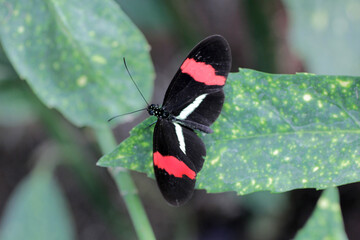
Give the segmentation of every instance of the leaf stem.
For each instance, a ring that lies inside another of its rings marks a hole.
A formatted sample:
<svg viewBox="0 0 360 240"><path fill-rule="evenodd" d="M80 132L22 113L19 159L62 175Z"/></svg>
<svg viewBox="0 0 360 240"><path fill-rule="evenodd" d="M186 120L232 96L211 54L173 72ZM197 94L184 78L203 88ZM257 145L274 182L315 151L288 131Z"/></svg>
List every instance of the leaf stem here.
<svg viewBox="0 0 360 240"><path fill-rule="evenodd" d="M61 162L55 162L47 160L37 164L37 167L43 167L44 163L47 168L49 164L55 167L55 164L62 164L72 170L78 179L79 183L89 197L96 208L102 215L113 232L117 237L130 236L129 229L127 232L121 228L128 227L121 218L117 211L107 196L107 193L104 189L104 184L95 172L95 165L90 166L84 154L85 150L77 140L79 137L74 131L74 129L61 118L58 113L45 107L30 90L27 84L16 81L13 82L5 86L11 89L16 87L21 90L27 102L31 103L32 109L37 115L53 140L55 140L61 152L61 159L65 159ZM132 237L134 234L131 228ZM118 214L114 217L112 214Z"/></svg>
<svg viewBox="0 0 360 240"><path fill-rule="evenodd" d="M119 167L115 168L107 168L113 177L118 187L120 193L124 200L127 207L135 229L139 239L155 239L152 229L141 202L137 194L137 190L135 185L132 179L129 171L124 168ZM95 128L94 132L96 136L102 152L105 154L113 150L116 146L116 142L112 133L109 127Z"/></svg>

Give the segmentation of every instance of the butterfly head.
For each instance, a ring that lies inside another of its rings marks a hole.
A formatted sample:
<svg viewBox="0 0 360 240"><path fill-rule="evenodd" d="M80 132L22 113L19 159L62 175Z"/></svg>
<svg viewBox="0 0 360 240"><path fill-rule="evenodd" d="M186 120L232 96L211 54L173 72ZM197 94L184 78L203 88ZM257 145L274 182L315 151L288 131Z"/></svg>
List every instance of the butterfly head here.
<svg viewBox="0 0 360 240"><path fill-rule="evenodd" d="M149 114L161 119L168 119L170 116L169 112L168 112L163 108L161 107L157 104L152 104L148 106L147 110Z"/></svg>

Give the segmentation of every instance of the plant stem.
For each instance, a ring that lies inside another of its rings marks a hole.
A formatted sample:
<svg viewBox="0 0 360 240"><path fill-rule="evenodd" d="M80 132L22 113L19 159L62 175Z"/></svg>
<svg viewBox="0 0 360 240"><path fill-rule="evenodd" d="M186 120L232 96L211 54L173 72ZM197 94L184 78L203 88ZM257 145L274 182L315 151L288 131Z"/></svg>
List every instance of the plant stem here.
<svg viewBox="0 0 360 240"><path fill-rule="evenodd" d="M124 200L127 207L135 229L139 239L155 239L152 229L141 202L137 194L137 190L135 185L128 170L120 167L114 168L108 168L116 183L118 187L120 193ZM116 147L116 142L112 133L109 127L100 128L94 129L94 131L103 154L109 153L111 151Z"/></svg>
<svg viewBox="0 0 360 240"><path fill-rule="evenodd" d="M95 172L95 166L89 164L84 154L85 148L84 150L77 140L78 136L74 133L74 129L61 118L58 113L45 107L30 90L24 82L9 81L9 84L2 84L2 88L12 89L13 88L17 88L21 90L27 102L31 103L32 109L36 113L52 139L54 139L61 150L62 155L61 158L65 160L60 163L72 170L77 179L81 187L90 198L93 205L105 220L114 234L119 238L126 236L128 238L132 238L135 234L132 229L123 229L129 227L127 223L125 225L122 218L109 199L104 184ZM56 164L50 161L49 160L46 164ZM37 165L43 165L43 163Z"/></svg>

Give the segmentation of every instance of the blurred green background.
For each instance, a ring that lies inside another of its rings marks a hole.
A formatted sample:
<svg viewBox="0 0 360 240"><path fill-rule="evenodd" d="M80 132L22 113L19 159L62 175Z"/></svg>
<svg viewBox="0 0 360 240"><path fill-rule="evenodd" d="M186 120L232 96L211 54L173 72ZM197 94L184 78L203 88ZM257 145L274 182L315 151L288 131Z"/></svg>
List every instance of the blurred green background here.
<svg viewBox="0 0 360 240"><path fill-rule="evenodd" d="M9 239L12 233L17 232L16 239L137 239L126 208L111 177L105 168L96 167L96 162L102 155L89 129L75 127L58 112L47 108L36 96L25 81L21 80L1 47L0 52L0 230L0 238ZM360 76L360 0L306 0L302 1L290 0L239 0L200 0L196 1L182 0L117 0L116 2L142 32L151 47L151 56L156 73L154 89L151 102L161 103L168 84L188 51L203 38L212 34L221 34L227 39L232 49L233 61L232 71L236 72L241 67L272 73L293 73L305 71L317 74L346 75ZM321 192L309 189L297 190L281 194L256 193L238 197L235 193L206 194L205 190L197 190L192 200L182 208L174 208L167 205L160 194L154 181L139 173L132 174L157 239L291 239L303 227L313 210ZM360 184L356 183L340 187L340 200L346 233L349 239L359 239ZM144 113L129 121L116 126L114 132L119 142L126 138L130 129L148 116ZM13 3L20 4L16 1L0 0L0 29L12 13ZM20 220L23 227L34 221L41 223L41 231L37 230L30 236L21 234L32 230L21 231L11 222ZM151 79L140 79L144 76L135 76L151 96ZM49 169L55 169L55 178L49 173ZM128 65L134 69L137 62ZM62 232L57 231L61 225ZM47 221L50 215L52 222Z"/></svg>

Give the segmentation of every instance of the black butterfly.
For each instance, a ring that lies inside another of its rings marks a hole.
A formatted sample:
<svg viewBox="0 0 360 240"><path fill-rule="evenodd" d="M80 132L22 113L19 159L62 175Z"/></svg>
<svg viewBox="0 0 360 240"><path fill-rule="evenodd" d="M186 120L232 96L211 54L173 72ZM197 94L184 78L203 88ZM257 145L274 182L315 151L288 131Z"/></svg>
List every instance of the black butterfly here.
<svg viewBox="0 0 360 240"><path fill-rule="evenodd" d="M224 95L223 88L231 66L231 54L229 45L223 37L218 35L214 35L207 38L202 41L192 50L184 61L171 82L166 92L162 107L152 104L147 107L148 113L158 118L154 131L153 140L153 165L157 183L164 198L172 205L179 206L189 200L193 193L197 174L202 168L206 154L205 146L203 142L193 130L198 130L207 133L212 133L210 126L218 117L221 111L224 101Z"/></svg>

